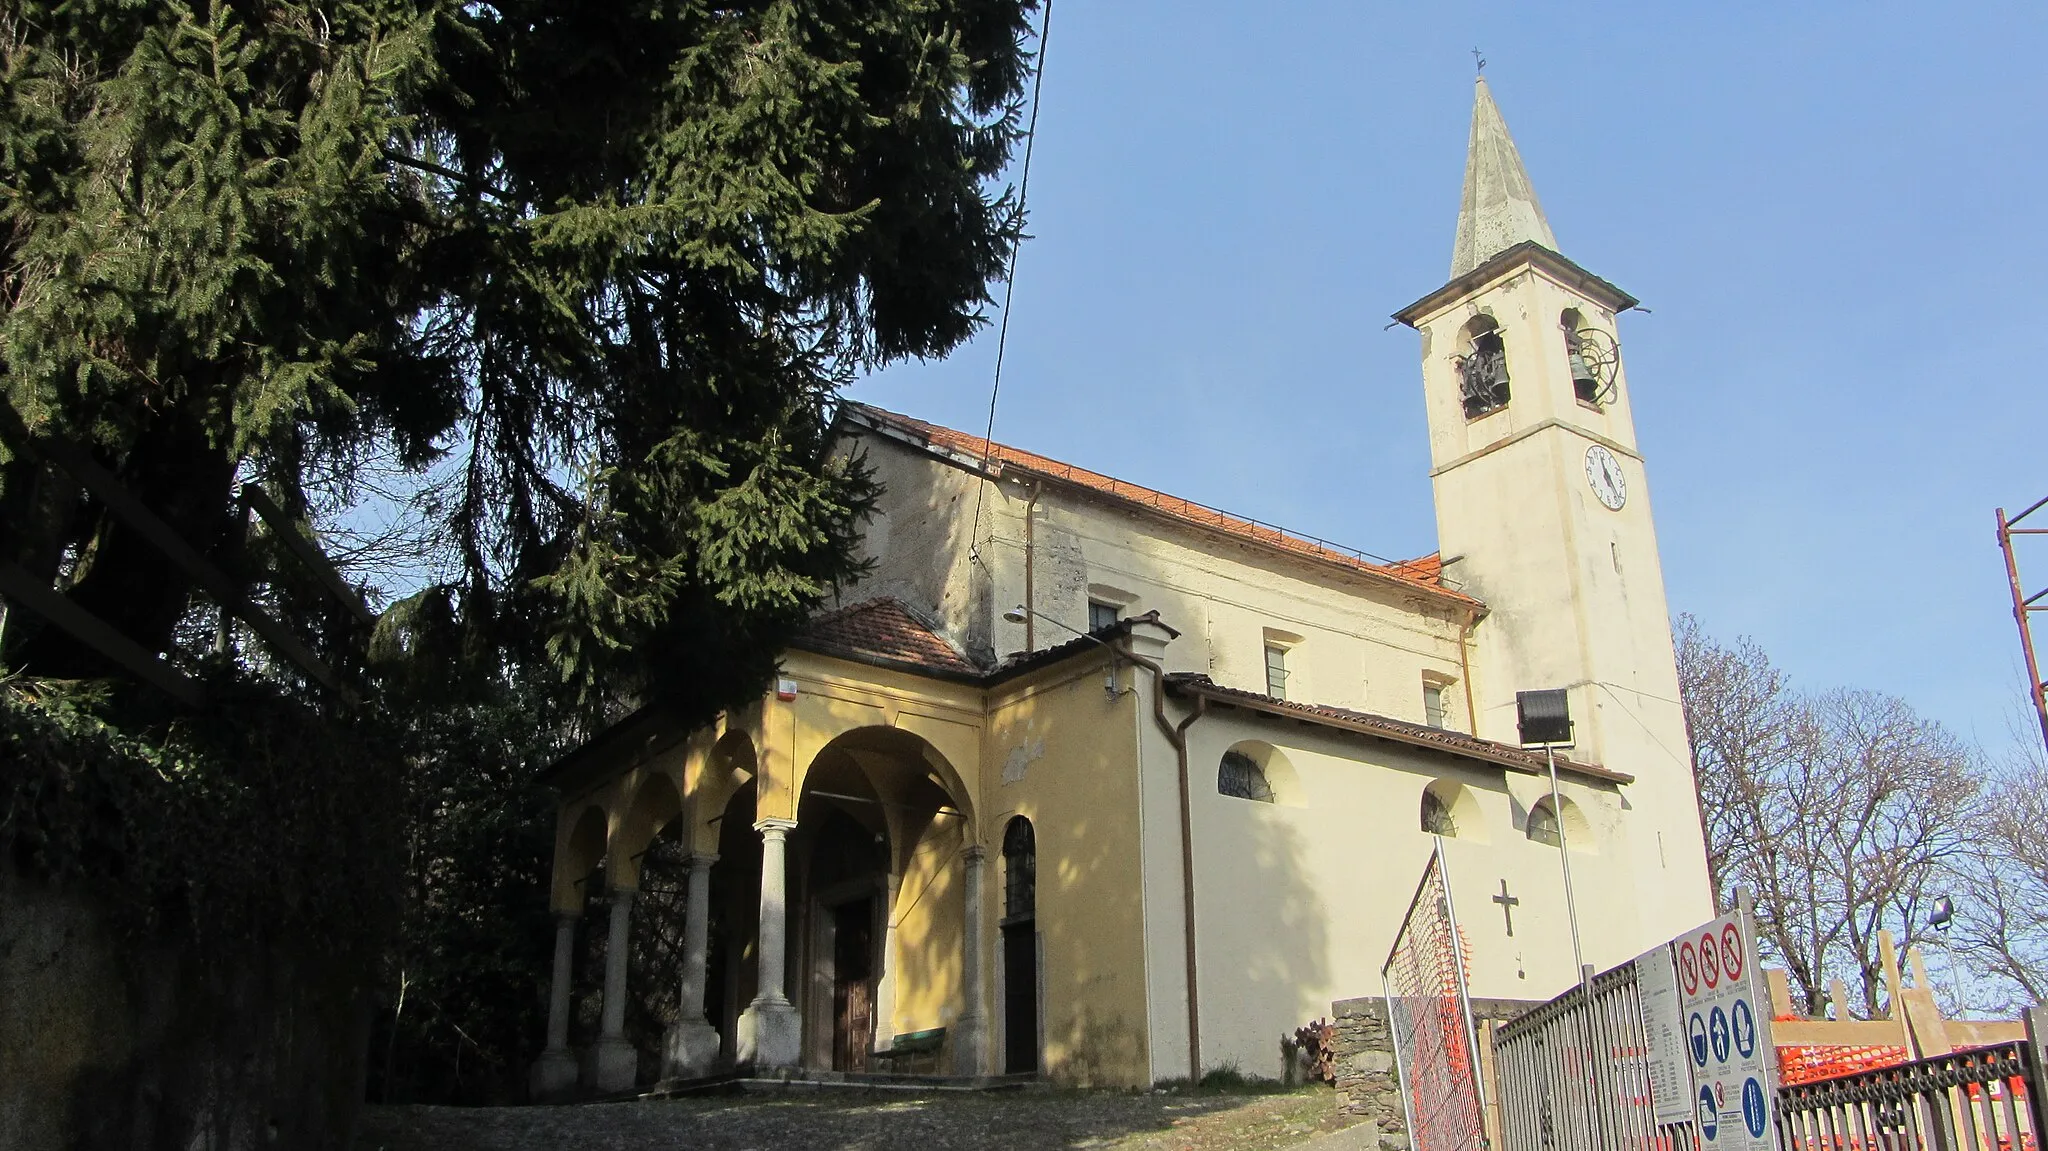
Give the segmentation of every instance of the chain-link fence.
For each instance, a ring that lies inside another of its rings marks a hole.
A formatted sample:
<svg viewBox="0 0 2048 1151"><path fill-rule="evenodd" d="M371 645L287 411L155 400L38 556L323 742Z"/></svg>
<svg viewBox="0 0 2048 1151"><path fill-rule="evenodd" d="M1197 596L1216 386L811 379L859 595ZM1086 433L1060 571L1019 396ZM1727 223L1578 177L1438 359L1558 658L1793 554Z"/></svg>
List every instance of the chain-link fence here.
<svg viewBox="0 0 2048 1151"><path fill-rule="evenodd" d="M1416 1151L1471 1151L1485 1140L1475 1035L1466 983L1468 956L1456 919L1440 841L1438 841L1382 972L1411 1147Z"/></svg>

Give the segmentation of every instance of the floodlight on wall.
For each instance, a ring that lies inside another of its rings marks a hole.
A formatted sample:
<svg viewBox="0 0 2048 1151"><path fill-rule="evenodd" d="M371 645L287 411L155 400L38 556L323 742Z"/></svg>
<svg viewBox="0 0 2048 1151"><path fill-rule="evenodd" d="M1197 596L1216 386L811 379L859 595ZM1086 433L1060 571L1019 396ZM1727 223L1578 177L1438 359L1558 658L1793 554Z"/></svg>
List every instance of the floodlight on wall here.
<svg viewBox="0 0 2048 1151"><path fill-rule="evenodd" d="M1518 691L1516 697L1519 738L1522 745L1570 745L1573 740L1573 725L1570 717L1568 693L1565 689Z"/></svg>
<svg viewBox="0 0 2048 1151"><path fill-rule="evenodd" d="M1584 963L1567 842L1567 823L1560 790L1554 750L1558 746L1572 744L1573 731L1567 689L1517 691L1516 699L1519 740L1525 746L1541 746L1545 753L1549 779L1549 804L1557 829L1557 843L1576 969L1580 972L1584 995L1591 997L1591 968Z"/></svg>

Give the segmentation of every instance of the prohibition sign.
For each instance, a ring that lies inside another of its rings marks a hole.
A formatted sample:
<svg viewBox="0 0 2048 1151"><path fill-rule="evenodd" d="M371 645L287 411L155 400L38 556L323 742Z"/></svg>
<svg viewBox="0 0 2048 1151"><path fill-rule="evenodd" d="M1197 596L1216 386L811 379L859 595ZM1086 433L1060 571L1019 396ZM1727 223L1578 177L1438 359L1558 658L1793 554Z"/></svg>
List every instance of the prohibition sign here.
<svg viewBox="0 0 2048 1151"><path fill-rule="evenodd" d="M1710 991L1717 986L1720 980L1719 958L1714 935L1710 931L1700 939L1700 959L1703 970L1703 977L1706 988Z"/></svg>
<svg viewBox="0 0 2048 1151"><path fill-rule="evenodd" d="M1720 943L1720 965L1727 979L1732 983L1740 978L1743 970L1744 960L1739 931L1733 923L1723 928Z"/></svg>
<svg viewBox="0 0 2048 1151"><path fill-rule="evenodd" d="M1690 940L1680 944L1680 968L1684 992L1689 996L1697 994L1699 978L1699 960L1694 945Z"/></svg>

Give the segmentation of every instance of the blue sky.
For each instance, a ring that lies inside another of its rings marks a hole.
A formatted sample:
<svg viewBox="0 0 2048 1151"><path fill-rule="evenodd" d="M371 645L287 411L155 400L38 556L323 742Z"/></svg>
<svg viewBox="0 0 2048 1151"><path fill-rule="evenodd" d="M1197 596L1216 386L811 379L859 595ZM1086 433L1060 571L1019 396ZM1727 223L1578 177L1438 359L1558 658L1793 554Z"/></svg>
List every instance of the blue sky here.
<svg viewBox="0 0 2048 1151"><path fill-rule="evenodd" d="M1032 238L1021 251L996 438L1221 507L1391 556L1435 549L1416 336L1386 318L1447 278L1477 48L1564 253L1645 301L1620 327L1673 610L1695 612L1716 635L1752 634L1803 685L1889 690L1992 748L2006 747L2023 680L1992 512L2048 495L2042 268L2048 268L2048 102L2040 97L2048 5L1629 4L1068 2L1055 6L1030 198ZM996 345L994 326L945 362L896 366L856 384L852 397L964 429L983 427ZM2048 586L2047 542L2033 555L2030 583Z"/></svg>

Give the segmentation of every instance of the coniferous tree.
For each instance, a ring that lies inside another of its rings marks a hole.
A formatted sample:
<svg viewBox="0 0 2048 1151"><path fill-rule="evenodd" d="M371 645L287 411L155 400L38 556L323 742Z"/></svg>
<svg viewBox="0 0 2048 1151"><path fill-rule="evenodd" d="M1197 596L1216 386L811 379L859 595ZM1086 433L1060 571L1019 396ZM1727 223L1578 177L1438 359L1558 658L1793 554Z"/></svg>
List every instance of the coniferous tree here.
<svg viewBox="0 0 2048 1151"><path fill-rule="evenodd" d="M0 6L0 561L16 566L138 644L238 688L216 693L211 723L256 697L270 726L184 756L177 776L151 768L181 723L142 691L90 695L91 729L123 748L93 834L53 825L86 808L49 806L62 787L0 787L0 849L90 840L109 889L148 873L201 920L215 904L168 860L132 861L138 823L168 795L204 814L214 793L237 795L275 853L318 840L349 844L352 871L246 853L223 818L189 858L214 859L250 908L254 947L201 950L236 965L219 987L276 986L267 1015L225 993L177 1003L195 1029L233 1022L303 1055L305 1002L345 1003L388 975L355 961L388 940L353 936L337 985L310 986L312 964L282 962L304 920L335 932L404 919L390 967L421 995L410 1014L387 1014L380 1053L491 1011L453 1058L488 1047L498 1082L520 1057L516 997L535 977L512 941L542 909L505 889L536 849L519 764L620 698L659 700L691 716L757 693L785 639L834 584L855 574L855 532L874 490L860 461L834 458L827 436L832 397L857 371L896 359L945 355L975 330L1020 221L1000 178L1017 138L1031 0L328 0L12 0ZM414 560L437 576L383 613L367 655L380 672L370 706L341 710L260 647L212 657L210 610L185 571L17 437L16 420L36 440L79 448L335 664L360 647L262 533L245 545L237 491L254 480L299 518L334 523L395 470L428 520ZM346 1136L303 1103L353 1092L361 1052L336 1054L323 1079L296 1063L232 1089L207 1076L253 1051L219 1029L168 1040L71 1110L118 1126L129 1098L156 1091L155 1116L81 1144L190 1146L200 1125L310 1145ZM17 610L0 619L0 664L44 682L110 671L89 647ZM432 1053L380 1065L411 1091L484 1091ZM404 786L357 786L364 753L403 763ZM264 751L323 745L321 723L337 734L318 773ZM29 779L13 728L0 739L0 785ZM333 892L275 880L307 873L366 907L335 921ZM68 778L77 756L50 754L33 780ZM384 867L355 849L399 839ZM268 812L326 811L279 825Z"/></svg>
<svg viewBox="0 0 2048 1151"><path fill-rule="evenodd" d="M864 365L947 352L975 329L1016 219L996 177L1016 137L1029 0L959 0L562 3L558 0L146 3L21 1L0 17L0 367L8 401L35 433L86 445L181 535L210 551L234 533L237 479L260 479L298 513L320 499L347 504L353 469L378 453L435 480L447 580L425 593L464 628L465 646L548 661L587 696L645 689L700 709L752 691L787 632L851 566L853 530L872 493L859 465L828 459L826 423L834 390ZM170 647L192 590L147 542L25 458L5 449L6 554L148 648ZM20 645L12 662L55 675L98 670L87 653L47 628Z"/></svg>

